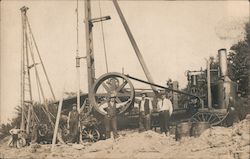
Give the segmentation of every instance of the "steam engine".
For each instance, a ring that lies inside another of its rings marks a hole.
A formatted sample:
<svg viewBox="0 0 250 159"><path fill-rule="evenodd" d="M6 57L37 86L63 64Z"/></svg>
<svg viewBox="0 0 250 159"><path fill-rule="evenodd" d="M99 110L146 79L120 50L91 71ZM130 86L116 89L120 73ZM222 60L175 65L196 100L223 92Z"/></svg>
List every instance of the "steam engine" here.
<svg viewBox="0 0 250 159"><path fill-rule="evenodd" d="M218 60L219 65L215 65L212 63L209 64L211 69L209 69L210 71L205 70L195 71L188 71L187 73L188 85L188 92L191 94L198 96L202 99L204 104L204 108L208 108L208 95L208 89L212 90L211 91L211 99L212 107L216 109L226 109L228 108L229 100L230 96L234 101L236 97L237 87L237 83L233 82L229 77L228 74L228 70L227 53L226 49L221 49L219 50L218 51ZM197 106L199 102L194 100L191 96L187 104L188 107L200 107L202 106ZM210 80L210 84L211 86L209 89L207 86L207 81ZM208 72L210 75L210 79L206 78L208 77Z"/></svg>

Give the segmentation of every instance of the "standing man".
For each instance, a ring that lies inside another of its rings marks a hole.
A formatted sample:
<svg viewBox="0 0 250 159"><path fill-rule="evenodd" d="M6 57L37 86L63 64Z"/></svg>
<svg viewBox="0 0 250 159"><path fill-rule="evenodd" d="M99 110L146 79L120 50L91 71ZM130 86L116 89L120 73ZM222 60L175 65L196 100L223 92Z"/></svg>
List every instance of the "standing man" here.
<svg viewBox="0 0 250 159"><path fill-rule="evenodd" d="M151 129L151 113L153 108L152 107L152 102L150 98L148 98L146 92L142 92L142 98L139 104L139 132L145 131L146 129L146 131Z"/></svg>
<svg viewBox="0 0 250 159"><path fill-rule="evenodd" d="M241 93L239 92L238 91L235 101L235 106L238 118L238 120L241 120L245 119L246 116L248 111L246 110L249 108L247 108L249 104L248 105L248 100L245 99L241 97Z"/></svg>
<svg viewBox="0 0 250 159"><path fill-rule="evenodd" d="M160 127L161 131L162 132L163 132L167 135L169 135L169 120L171 115L173 111L173 109L171 101L168 98L167 99L165 94L162 94L160 98L158 99L157 106L159 110Z"/></svg>
<svg viewBox="0 0 250 159"><path fill-rule="evenodd" d="M232 96L229 97L228 110L227 108L228 114L225 121L226 121L226 125L228 126L232 126L233 124L239 120L238 111L239 113L238 109L239 110L237 107L236 102L233 98Z"/></svg>
<svg viewBox="0 0 250 159"><path fill-rule="evenodd" d="M17 144L18 146L18 133L19 135L22 130L20 129L14 128L9 131L9 132L11 135L11 137L8 143L8 146L12 147L10 146L12 146L16 148L17 146L18 148Z"/></svg>
<svg viewBox="0 0 250 159"><path fill-rule="evenodd" d="M78 135L79 129L78 131L79 119L79 114L77 110L76 104L71 105L73 106L72 111L69 112L68 119L68 126L70 135L70 139L69 142L74 143L78 141Z"/></svg>
<svg viewBox="0 0 250 159"><path fill-rule="evenodd" d="M110 134L112 130L113 132L114 139L115 139L119 136L117 130L117 120L116 103L116 96L113 94L111 94L107 101L107 107L103 109L108 113L105 116L105 121L104 119L105 124L106 134L106 139L109 138L110 138Z"/></svg>

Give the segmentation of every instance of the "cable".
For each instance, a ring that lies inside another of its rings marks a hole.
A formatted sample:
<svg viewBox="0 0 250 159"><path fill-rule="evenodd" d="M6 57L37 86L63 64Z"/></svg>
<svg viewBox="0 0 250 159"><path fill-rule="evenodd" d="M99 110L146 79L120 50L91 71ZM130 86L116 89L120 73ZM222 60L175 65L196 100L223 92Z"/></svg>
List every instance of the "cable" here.
<svg viewBox="0 0 250 159"><path fill-rule="evenodd" d="M38 78L36 74L36 81L38 94L39 101L41 104L41 100L40 89L37 78Z"/></svg>
<svg viewBox="0 0 250 159"><path fill-rule="evenodd" d="M29 32L31 36L35 46L39 59L42 66L43 70L45 76L51 92L53 99L56 100L55 97L52 86L50 82L45 68L44 64L40 55L40 53L38 49L38 47L36 43L36 41L32 32L32 30L30 24L28 20L28 18L29 17L25 16L28 26Z"/></svg>
<svg viewBox="0 0 250 159"><path fill-rule="evenodd" d="M79 55L79 26L78 28L79 22L79 12L78 7L79 9L78 4L78 0L77 1L77 9L76 7L77 20L76 29L77 33L76 31L77 35L77 40L76 53L78 57Z"/></svg>
<svg viewBox="0 0 250 159"><path fill-rule="evenodd" d="M108 64L107 57L106 46L104 32L103 21L101 21L101 25L102 35L103 46L105 58L106 70L107 74L109 72L108 69ZM102 17L101 2L101 0L99 0L99 7L100 17Z"/></svg>

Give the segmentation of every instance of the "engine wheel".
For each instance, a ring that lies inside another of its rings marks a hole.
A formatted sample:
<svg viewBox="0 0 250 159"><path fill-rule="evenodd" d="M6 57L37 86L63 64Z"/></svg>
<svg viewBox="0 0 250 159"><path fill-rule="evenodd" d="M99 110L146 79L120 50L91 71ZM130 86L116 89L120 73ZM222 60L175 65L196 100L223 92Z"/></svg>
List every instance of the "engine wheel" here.
<svg viewBox="0 0 250 159"><path fill-rule="evenodd" d="M100 134L98 130L96 129L83 129L81 133L82 137L83 142L84 141L91 142L97 142L100 138Z"/></svg>
<svg viewBox="0 0 250 159"><path fill-rule="evenodd" d="M192 122L208 122L211 126L215 126L221 124L224 119L226 118L227 114L219 114L211 112L198 112L192 116L190 120Z"/></svg>
<svg viewBox="0 0 250 159"><path fill-rule="evenodd" d="M17 145L16 145L18 149L19 147L19 149L25 146L26 145L26 141L25 138L21 137L20 138L19 137L17 141Z"/></svg>
<svg viewBox="0 0 250 159"><path fill-rule="evenodd" d="M125 76L119 73L109 73L102 75L95 83L93 89L94 99L92 99L94 104L94 108L100 113L104 115L108 113L102 108L106 106L107 106L108 99L110 96L110 94L115 94L116 96L116 102L119 109L117 110L118 114L124 113L128 108L132 106L134 102L135 94L134 88L132 84L129 79Z"/></svg>
<svg viewBox="0 0 250 159"><path fill-rule="evenodd" d="M45 124L41 124L40 126L39 124L38 132L41 137L45 137L43 136L47 135L48 131L48 126Z"/></svg>

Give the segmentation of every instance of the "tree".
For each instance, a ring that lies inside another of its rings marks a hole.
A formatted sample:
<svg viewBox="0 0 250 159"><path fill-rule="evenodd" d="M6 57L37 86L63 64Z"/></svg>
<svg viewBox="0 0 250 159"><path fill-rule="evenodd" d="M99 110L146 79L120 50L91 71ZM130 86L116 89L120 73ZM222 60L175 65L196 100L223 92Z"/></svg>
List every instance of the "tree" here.
<svg viewBox="0 0 250 159"><path fill-rule="evenodd" d="M53 122L55 123L55 118L57 111L57 105L56 107L53 103L53 101L48 101L48 107L50 114L46 113L45 106L44 104L39 103L35 102L33 106L34 111L38 120L38 124L45 124L49 126L49 132L48 135L52 135L50 133L52 133L52 129L51 124L48 118L48 115L50 115ZM16 113L16 117L12 118L9 123L3 124L0 125L0 140L5 138L5 137L10 135L9 131L13 128L16 127L16 128L20 128L22 112L21 106L17 106L15 109Z"/></svg>
<svg viewBox="0 0 250 159"><path fill-rule="evenodd" d="M234 51L232 52L230 52L229 55L228 59L230 62L229 66L230 70L229 74L231 78L233 81L237 81L238 85L238 89L241 93L243 97L247 97L249 94L249 81L250 69L249 71L250 65L250 23L248 22L245 26L246 35L244 40L240 41L236 44L233 45L230 49Z"/></svg>

